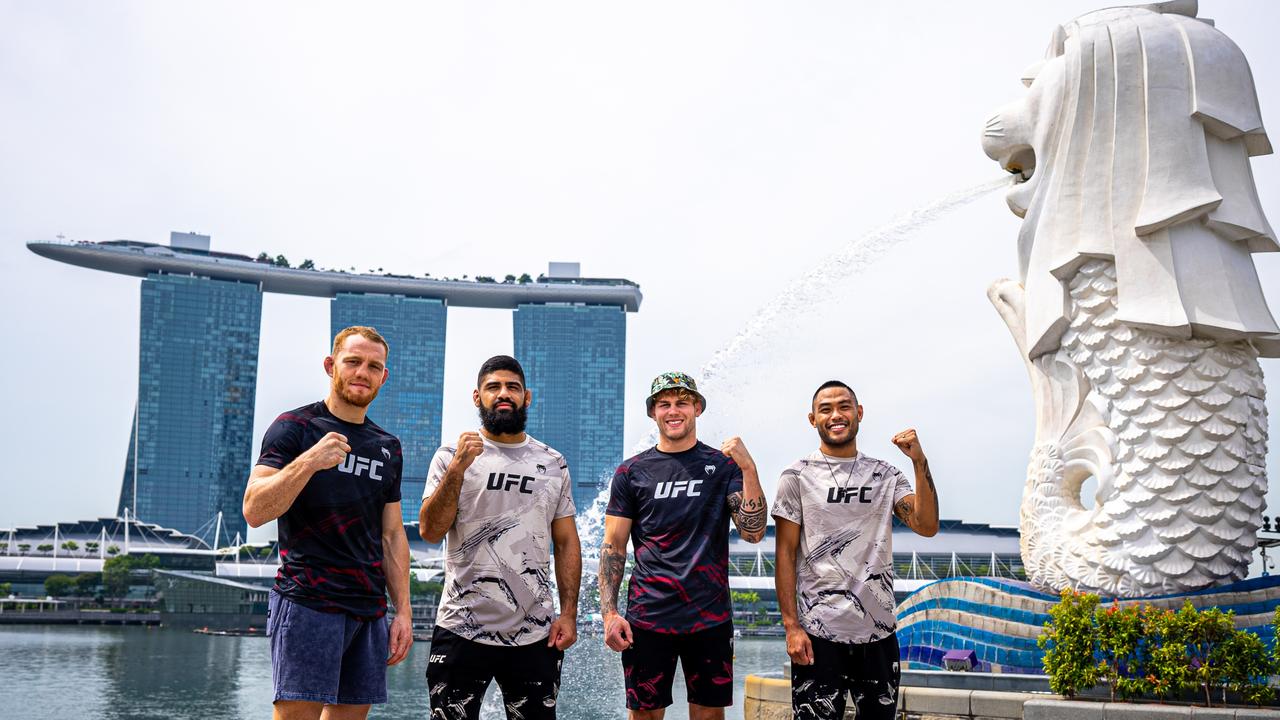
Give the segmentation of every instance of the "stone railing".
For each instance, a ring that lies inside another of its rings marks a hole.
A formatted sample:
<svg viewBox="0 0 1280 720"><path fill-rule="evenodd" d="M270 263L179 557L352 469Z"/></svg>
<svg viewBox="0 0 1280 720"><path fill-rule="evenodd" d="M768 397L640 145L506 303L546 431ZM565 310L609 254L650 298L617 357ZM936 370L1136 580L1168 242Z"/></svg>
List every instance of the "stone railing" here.
<svg viewBox="0 0 1280 720"><path fill-rule="evenodd" d="M1026 689L1044 682L1044 677L954 673L905 672L898 697L898 711L900 720L1193 720L1280 720L1280 710L1272 708L1238 707L1206 707L1191 705L1109 702L1098 700L1070 700L1044 692L1031 692ZM744 718L748 720L784 720L792 717L790 680L784 672L746 676L745 687ZM934 684L966 684L993 689L928 686ZM846 707L844 720L853 720L854 712L850 702Z"/></svg>

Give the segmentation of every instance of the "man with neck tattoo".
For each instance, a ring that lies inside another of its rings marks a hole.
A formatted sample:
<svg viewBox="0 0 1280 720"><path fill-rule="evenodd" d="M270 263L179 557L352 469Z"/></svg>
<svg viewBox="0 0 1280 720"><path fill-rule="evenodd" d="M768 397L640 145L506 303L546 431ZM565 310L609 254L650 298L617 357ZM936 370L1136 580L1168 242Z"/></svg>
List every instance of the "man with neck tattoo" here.
<svg viewBox="0 0 1280 720"><path fill-rule="evenodd" d="M732 701L732 625L727 563L730 516L744 540L754 543L763 539L767 517L766 503L752 458L739 438L730 438L717 450L696 440L696 420L707 406L692 377L671 371L654 379L646 405L648 414L658 425L658 445L623 462L612 479L599 565L600 598L607 647L622 653L629 718L633 720L660 720L673 700L671 693L677 659L684 672L691 720L721 720ZM624 571L628 538L635 548L635 562L630 582L625 617L618 611L617 598Z"/></svg>
<svg viewBox="0 0 1280 720"><path fill-rule="evenodd" d="M855 700L859 720L891 720L895 716L900 673L893 590L892 517L896 516L916 533L929 538L938 532L938 504L933 478L914 428L896 434L891 441L913 462L915 488L895 466L859 453L856 440L863 410L850 386L834 379L821 385L813 396L808 419L819 435L819 449L782 471L772 514L776 521L775 585L792 665L793 716L799 720L843 718L847 691Z"/></svg>
<svg viewBox="0 0 1280 720"><path fill-rule="evenodd" d="M582 561L567 463L561 454L525 433L527 410L532 401L521 365L512 357L501 355L488 359L480 368L473 397L481 419L480 432L463 432L456 445L440 447L432 461L419 516L421 537L432 543L445 539L444 579L426 674L432 718L478 718L487 687L496 678L509 718L555 719L564 650L574 643ZM552 603L549 549L552 544L560 605L558 615Z"/></svg>

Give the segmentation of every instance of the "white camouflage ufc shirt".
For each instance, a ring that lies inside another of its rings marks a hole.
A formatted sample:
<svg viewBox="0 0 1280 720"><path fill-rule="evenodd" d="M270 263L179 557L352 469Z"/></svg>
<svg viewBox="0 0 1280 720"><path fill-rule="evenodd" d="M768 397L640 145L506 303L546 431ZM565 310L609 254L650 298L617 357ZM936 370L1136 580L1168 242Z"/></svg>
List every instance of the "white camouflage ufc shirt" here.
<svg viewBox="0 0 1280 720"><path fill-rule="evenodd" d="M815 451L782 472L771 515L801 525L797 560L797 599L800 624L810 634L836 643L866 643L885 638L895 631L892 550L892 522L894 505L906 496L914 494L914 487L896 467L859 453L855 458L838 458Z"/></svg>
<svg viewBox="0 0 1280 720"><path fill-rule="evenodd" d="M516 445L497 443L482 435L484 450L466 471L459 496L457 515L445 538L444 583L436 624L466 639L490 645L525 645L546 639L555 616L550 571L551 522L556 519L575 515L569 471L563 455L531 437ZM436 452L427 477L423 499L430 497L440 485L456 450L456 445L445 445Z"/></svg>

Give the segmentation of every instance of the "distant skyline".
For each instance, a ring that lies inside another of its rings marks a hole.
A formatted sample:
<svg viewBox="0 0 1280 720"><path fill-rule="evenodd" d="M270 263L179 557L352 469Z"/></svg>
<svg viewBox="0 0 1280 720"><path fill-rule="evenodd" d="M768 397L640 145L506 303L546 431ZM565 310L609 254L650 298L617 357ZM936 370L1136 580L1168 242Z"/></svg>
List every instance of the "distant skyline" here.
<svg viewBox="0 0 1280 720"><path fill-rule="evenodd" d="M15 348L0 355L11 411L2 426L12 453L0 486L0 528L114 513L137 388L139 281L39 259L23 243L56 238L166 242L171 230L209 233L215 250L435 276L538 274L551 261L580 261L584 276L632 278L645 294L641 311L626 318L625 449L649 432L642 399L653 376L674 368L694 374L790 284L872 229L948 194L1003 175L978 147L984 120L1022 92L1021 71L1042 56L1055 26L1107 2L876 5L719 3L619 7L582 3L527 6L302 3L228 7L186 3L28 3L0 0L0 90L7 102L0 133L0 295ZM884 246L878 259L800 308L715 382L699 431L709 444L740 434L756 458L770 500L781 468L817 445L805 416L812 389L833 376L854 385L867 410L859 445L866 453L908 466L888 438L915 425L937 478L943 518L1015 525L1034 428L1029 386L1013 342L983 293L996 278L1015 276L1017 224L998 189ZM270 295L264 298L253 449L276 414L324 395L329 307L323 299ZM449 308L441 435L447 441L478 424L469 394L480 361L513 348L510 312ZM1274 2L1205 2L1199 12L1237 42L1251 63L1265 122L1280 128L1280 53L1272 36L1280 15ZM1280 160L1271 154L1251 163L1272 226L1280 225ZM1280 257L1254 255L1273 313L1280 312ZM1280 362L1263 360L1276 439ZM1271 492L1268 515L1280 514L1280 495ZM1268 466L1273 483L1280 465L1273 449Z"/></svg>

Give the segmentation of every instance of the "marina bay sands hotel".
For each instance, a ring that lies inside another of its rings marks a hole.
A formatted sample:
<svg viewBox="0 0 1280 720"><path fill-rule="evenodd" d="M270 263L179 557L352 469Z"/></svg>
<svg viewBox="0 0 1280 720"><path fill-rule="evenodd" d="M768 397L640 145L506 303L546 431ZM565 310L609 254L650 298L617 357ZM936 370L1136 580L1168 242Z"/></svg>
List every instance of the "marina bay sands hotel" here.
<svg viewBox="0 0 1280 720"><path fill-rule="evenodd" d="M125 240L102 242L31 242L27 248L43 257L86 268L142 277L137 406L123 476L118 512L185 533L213 538L212 519L222 512L224 532L246 534L240 505L256 447L253 435L262 294L268 292L330 298L330 337L346 325L373 325L389 340L391 374L369 416L401 439L404 447L403 497L405 522L414 521L431 457L440 443L447 311L449 305L513 310L514 353L524 366L535 401L529 412L528 432L565 454L574 479L574 499L579 509L587 508L622 456L626 330L625 313L638 311L642 298L638 285L627 280L579 278L576 264L553 264L547 276L536 279L459 281L288 267L262 258L212 251L209 236L172 232L169 246Z"/></svg>

